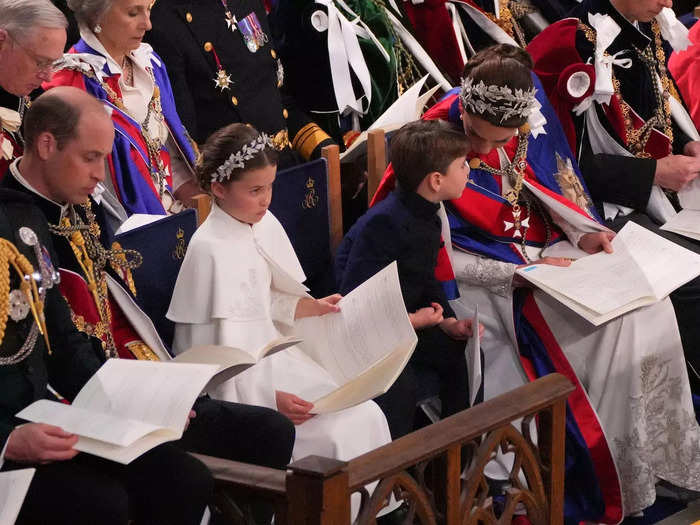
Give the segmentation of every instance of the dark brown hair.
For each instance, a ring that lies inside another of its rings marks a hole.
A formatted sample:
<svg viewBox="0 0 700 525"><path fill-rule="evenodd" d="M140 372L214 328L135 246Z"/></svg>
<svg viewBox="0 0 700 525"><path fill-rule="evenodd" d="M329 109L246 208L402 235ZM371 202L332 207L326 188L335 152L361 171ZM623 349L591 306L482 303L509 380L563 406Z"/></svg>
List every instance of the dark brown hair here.
<svg viewBox="0 0 700 525"><path fill-rule="evenodd" d="M32 148L36 140L41 133L48 132L54 136L58 149L62 149L68 142L77 136L77 128L82 111L81 107L66 100L48 91L36 99L29 108L24 118L24 139L27 151Z"/></svg>
<svg viewBox="0 0 700 525"><path fill-rule="evenodd" d="M250 143L259 136L259 132L252 126L240 123L234 123L219 129L210 136L201 148L200 155L196 170L199 183L203 190L210 192L212 175L226 162L229 156L240 150L245 145ZM251 159L245 161L245 168L233 168L229 178L221 182L225 185L238 178L247 171L277 164L278 158L278 153L273 147L266 147Z"/></svg>
<svg viewBox="0 0 700 525"><path fill-rule="evenodd" d="M446 122L439 120L424 121L420 120L403 125L392 137L390 148L393 166L400 188L405 191L415 191L425 177L432 172L445 173L449 165L457 158L466 155L470 149L469 141L462 129L456 129Z"/></svg>
<svg viewBox="0 0 700 525"><path fill-rule="evenodd" d="M517 89L528 90L534 87L531 75L533 63L529 54L521 48L507 44L499 44L486 48L479 52L467 62L463 71L463 78L471 78L475 84L481 80L487 85L506 86L513 90ZM526 122L527 118L515 117L501 121L500 116L485 112L486 113L474 115L496 126L511 128L519 127Z"/></svg>

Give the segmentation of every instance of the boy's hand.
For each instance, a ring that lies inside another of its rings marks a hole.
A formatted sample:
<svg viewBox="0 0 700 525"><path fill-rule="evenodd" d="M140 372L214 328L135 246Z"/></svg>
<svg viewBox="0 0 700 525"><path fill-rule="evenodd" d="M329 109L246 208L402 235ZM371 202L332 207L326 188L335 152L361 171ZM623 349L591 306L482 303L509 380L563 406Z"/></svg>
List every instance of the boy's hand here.
<svg viewBox="0 0 700 525"><path fill-rule="evenodd" d="M281 391L276 391L275 394L278 411L291 420L295 425L299 425L312 418L315 415L308 412L313 408L313 404L300 398L293 394Z"/></svg>
<svg viewBox="0 0 700 525"><path fill-rule="evenodd" d="M473 336L473 332L472 319L466 319L458 320L453 317L442 320L439 327L449 336L454 339L461 340L465 340ZM479 335L483 337L484 327L480 322L479 327Z"/></svg>
<svg viewBox="0 0 700 525"><path fill-rule="evenodd" d="M443 307L438 303L431 303L430 307L421 308L415 312L409 314L409 318L414 329L418 330L419 329L431 327L437 325L443 321Z"/></svg>
<svg viewBox="0 0 700 525"><path fill-rule="evenodd" d="M297 303L295 314L295 319L300 319L305 317L320 316L330 313L339 312L340 308L337 304L343 296L339 294L334 294L332 295L321 299L301 298Z"/></svg>

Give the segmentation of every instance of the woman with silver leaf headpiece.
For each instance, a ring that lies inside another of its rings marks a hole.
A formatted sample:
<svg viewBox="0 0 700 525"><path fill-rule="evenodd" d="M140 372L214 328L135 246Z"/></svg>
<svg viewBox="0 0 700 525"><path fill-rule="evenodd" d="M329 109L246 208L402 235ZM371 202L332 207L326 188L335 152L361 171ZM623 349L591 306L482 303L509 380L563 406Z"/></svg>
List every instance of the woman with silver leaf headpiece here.
<svg viewBox="0 0 700 525"><path fill-rule="evenodd" d="M668 299L634 311L596 327L545 294L527 287L516 279L515 269L534 263L568 266L569 259L604 250L611 251L612 233L600 224L563 132L537 78L531 74L531 60L524 51L506 44L482 50L466 66L462 86L424 114L424 118L450 120L471 138L474 154L470 179L461 198L447 203L443 226L448 264L438 270L440 275L454 275L455 281L445 283L459 290L460 298L452 301L453 309L464 318L478 305L481 318L487 329L485 360L485 398L491 398L530 379L553 372L564 373L577 387L568 402L565 510L566 520L617 523L626 515L637 513L653 503L657 478L695 490L700 489L700 432L693 416L691 397L674 311ZM545 193L570 210L565 220L548 212L541 198ZM394 182L389 172L378 192L379 199ZM490 474L499 477L498 465L492 465ZM527 190L525 181L536 190Z"/></svg>

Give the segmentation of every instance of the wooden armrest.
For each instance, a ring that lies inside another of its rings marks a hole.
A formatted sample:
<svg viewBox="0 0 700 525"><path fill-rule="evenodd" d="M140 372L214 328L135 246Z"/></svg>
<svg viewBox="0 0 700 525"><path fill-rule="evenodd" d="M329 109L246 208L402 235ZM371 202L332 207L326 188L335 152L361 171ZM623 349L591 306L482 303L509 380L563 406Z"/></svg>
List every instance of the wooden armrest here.
<svg viewBox="0 0 700 525"><path fill-rule="evenodd" d="M331 253L334 254L343 237L342 204L342 198L339 147L335 144L322 147L322 156L327 160L330 223L330 241Z"/></svg>
<svg viewBox="0 0 700 525"><path fill-rule="evenodd" d="M211 210L212 204L212 197L208 194L202 193L192 197L192 201L197 212L197 226L201 225L207 217Z"/></svg>
<svg viewBox="0 0 700 525"><path fill-rule="evenodd" d="M367 172L368 176L367 183L367 189L368 205L370 204L382 179L387 166L385 133L383 129L375 129L368 132L367 145L368 158L367 165Z"/></svg>
<svg viewBox="0 0 700 525"><path fill-rule="evenodd" d="M224 482L228 485L232 485L259 493L275 496L285 497L286 471L228 460L200 454L191 454L206 465L217 482Z"/></svg>
<svg viewBox="0 0 700 525"><path fill-rule="evenodd" d="M445 450L457 443L468 441L526 415L535 413L558 401L565 399L575 389L570 381L561 374L551 374L461 412L441 421L407 435L395 441L350 461L348 469L350 490L355 490L371 481L400 471L424 459L435 455L436 451Z"/></svg>

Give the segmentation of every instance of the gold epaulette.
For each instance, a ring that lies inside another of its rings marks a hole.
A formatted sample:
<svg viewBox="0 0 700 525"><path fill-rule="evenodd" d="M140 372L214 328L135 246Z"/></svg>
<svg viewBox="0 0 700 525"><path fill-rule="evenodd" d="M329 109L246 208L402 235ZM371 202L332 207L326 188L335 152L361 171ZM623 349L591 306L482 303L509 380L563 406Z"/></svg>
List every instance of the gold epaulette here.
<svg viewBox="0 0 700 525"><path fill-rule="evenodd" d="M330 139L330 136L324 131L314 122L310 122L300 129L293 139L292 144L293 149L299 153L304 160L309 160L314 150L323 142Z"/></svg>

